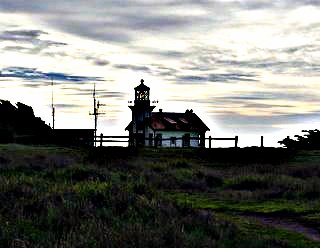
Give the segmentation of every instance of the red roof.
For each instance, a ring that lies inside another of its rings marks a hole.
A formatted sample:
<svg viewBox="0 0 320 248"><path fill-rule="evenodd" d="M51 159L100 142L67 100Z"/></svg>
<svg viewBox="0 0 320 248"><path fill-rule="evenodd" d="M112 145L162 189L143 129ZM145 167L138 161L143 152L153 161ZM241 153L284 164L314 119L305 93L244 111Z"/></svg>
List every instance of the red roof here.
<svg viewBox="0 0 320 248"><path fill-rule="evenodd" d="M148 124L153 130L176 131L208 131L210 130L196 114L191 111L188 110L184 113L159 112L153 112Z"/></svg>
<svg viewBox="0 0 320 248"><path fill-rule="evenodd" d="M173 131L190 131L201 132L210 130L196 114L192 110L188 110L184 113L161 112L153 112L150 118L146 119L146 125L147 125L154 130ZM125 130L131 130L132 126L132 122L131 121Z"/></svg>

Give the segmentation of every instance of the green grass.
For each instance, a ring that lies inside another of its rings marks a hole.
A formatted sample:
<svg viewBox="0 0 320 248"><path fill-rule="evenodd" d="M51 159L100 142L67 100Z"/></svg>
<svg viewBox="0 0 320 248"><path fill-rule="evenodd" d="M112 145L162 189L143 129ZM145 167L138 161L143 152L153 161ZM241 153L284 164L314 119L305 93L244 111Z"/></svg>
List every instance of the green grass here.
<svg viewBox="0 0 320 248"><path fill-rule="evenodd" d="M280 228L275 228L262 225L258 222L247 218L236 216L226 216L225 214L224 218L228 219L239 227L239 235L240 237L236 246L237 247L243 247L242 242L246 243L249 240L258 240L258 244L253 243L252 247L260 247L260 245L270 247L278 247L276 246L285 247L319 247L319 244L306 238L304 235L290 231L285 230Z"/></svg>
<svg viewBox="0 0 320 248"><path fill-rule="evenodd" d="M163 196L175 201L179 204L183 205L184 204L192 206L192 208L217 210L225 212L229 211L238 212L262 213L266 214L275 213L283 213L296 215L300 214L307 214L311 213L318 212L320 208L320 200L311 202L299 201L277 200L272 200L257 202L259 201L237 201L216 199L212 199L205 194L198 194L192 193L192 194L176 192L172 193L167 191Z"/></svg>
<svg viewBox="0 0 320 248"><path fill-rule="evenodd" d="M10 247L14 239L20 239L35 247L103 247L107 244L114 247L320 247L315 241L311 241L303 234L264 225L247 217L246 214L274 215L291 218L298 222L317 228L320 214L320 201L318 195L320 191L320 151L303 151L295 155L283 150L257 150L251 151L260 156L247 158L251 149L220 149L216 150L162 149L99 148L89 150L49 146L26 146L10 144L0 146L0 247ZM269 158L274 152L274 159Z"/></svg>

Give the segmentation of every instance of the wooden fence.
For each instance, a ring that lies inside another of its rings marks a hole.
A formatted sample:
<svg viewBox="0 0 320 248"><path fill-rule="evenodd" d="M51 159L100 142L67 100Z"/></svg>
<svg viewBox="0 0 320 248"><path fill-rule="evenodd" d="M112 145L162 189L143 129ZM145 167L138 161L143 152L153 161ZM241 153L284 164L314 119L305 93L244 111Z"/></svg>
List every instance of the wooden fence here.
<svg viewBox="0 0 320 248"><path fill-rule="evenodd" d="M224 140L232 140L230 141L234 140L234 147L238 147L238 136L236 136L233 138L212 138L210 135L209 138L204 138L207 140L209 140L209 148L212 148L212 141L215 140L221 140L219 141Z"/></svg>
<svg viewBox="0 0 320 248"><path fill-rule="evenodd" d="M78 145L95 146L102 146L108 143L127 143L128 147L130 144L130 136L104 136L102 133L98 136L94 136L82 138L83 137L77 137L73 135L71 138L69 136L61 138L61 140L53 139L50 135L47 139L46 136L40 137L36 135L25 135L15 136L12 140L6 141L2 141L2 143L9 143L14 142L12 143L31 144L49 144L51 141L54 144ZM237 136L230 138L217 138L210 136L205 138L205 145L208 140L208 148L212 148L214 141L234 141L234 147L238 147L238 143L239 139ZM161 142L159 143L156 136L156 138L145 138L145 141L148 141L149 146L161 146ZM264 147L264 136L261 136L260 141L260 147ZM200 141L200 138L196 137L189 137L189 140L196 140ZM170 141L173 139L171 138L162 138L161 141ZM184 137L174 138L175 141L180 140L184 140ZM187 145L183 147L188 147ZM91 138L94 137L94 139Z"/></svg>
<svg viewBox="0 0 320 248"><path fill-rule="evenodd" d="M104 143L128 143L128 147L130 144L130 136L105 136L101 133L99 136L95 136L95 145L103 146ZM215 138L210 136L204 139L209 141L209 148L212 148L212 144L214 140L219 141L234 141L234 147L238 147L238 136L236 136L232 138ZM145 142L146 141L156 147L158 146L162 147L159 145L159 141L171 141L173 139L171 138L162 138L158 140L156 136L155 138L145 138ZM200 141L200 138L196 137L190 137L187 139L192 140L196 140ZM175 137L174 139L175 141L179 140L183 140L186 138L182 137ZM189 146L184 146L187 147Z"/></svg>

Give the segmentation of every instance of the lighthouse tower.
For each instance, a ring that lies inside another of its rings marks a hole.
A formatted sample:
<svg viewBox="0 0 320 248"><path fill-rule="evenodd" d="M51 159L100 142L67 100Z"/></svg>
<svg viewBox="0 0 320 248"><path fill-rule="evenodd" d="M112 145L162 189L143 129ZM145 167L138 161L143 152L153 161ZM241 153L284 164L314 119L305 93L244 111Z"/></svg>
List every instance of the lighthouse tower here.
<svg viewBox="0 0 320 248"><path fill-rule="evenodd" d="M150 88L145 85L143 79L140 80L141 84L134 88L135 92L135 96L134 105L129 107L132 112L132 120L128 127L125 129L129 131L130 141L131 145L136 146L136 145L140 146L144 146L147 142L148 135L147 132L148 125L147 122L151 116L151 112L156 107L150 105Z"/></svg>

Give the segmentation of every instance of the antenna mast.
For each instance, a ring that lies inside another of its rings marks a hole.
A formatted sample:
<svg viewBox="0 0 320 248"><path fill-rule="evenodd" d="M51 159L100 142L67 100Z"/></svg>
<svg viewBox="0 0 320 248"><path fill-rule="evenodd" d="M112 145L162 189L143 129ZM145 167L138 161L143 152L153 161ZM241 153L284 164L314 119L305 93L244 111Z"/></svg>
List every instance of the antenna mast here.
<svg viewBox="0 0 320 248"><path fill-rule="evenodd" d="M53 84L53 80L51 76L52 95L52 100L51 98L52 102L52 106L51 104L52 110L52 128L55 129L55 114L54 99Z"/></svg>
<svg viewBox="0 0 320 248"><path fill-rule="evenodd" d="M93 98L93 113L89 113L89 115L93 115L94 117L94 146L96 146L97 127L98 123L98 116L104 114L103 112L99 112L99 107L101 106L105 106L104 104L100 104L98 100L97 102L96 95L96 83L94 83Z"/></svg>

